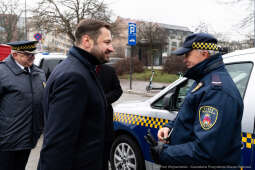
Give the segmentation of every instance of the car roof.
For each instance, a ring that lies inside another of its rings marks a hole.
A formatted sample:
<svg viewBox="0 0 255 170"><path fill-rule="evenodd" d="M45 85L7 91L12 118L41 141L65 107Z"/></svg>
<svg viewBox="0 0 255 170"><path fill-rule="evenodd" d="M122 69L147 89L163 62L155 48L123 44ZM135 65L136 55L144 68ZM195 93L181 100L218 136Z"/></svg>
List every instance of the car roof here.
<svg viewBox="0 0 255 170"><path fill-rule="evenodd" d="M239 50L223 55L223 58L225 63L230 62L237 61L235 62L246 61L253 61L254 63L255 59L255 48L248 48L250 49L240 50Z"/></svg>
<svg viewBox="0 0 255 170"><path fill-rule="evenodd" d="M39 53L35 55L35 57L34 64L38 66L39 66L40 63L42 59L64 59L68 57L63 53Z"/></svg>

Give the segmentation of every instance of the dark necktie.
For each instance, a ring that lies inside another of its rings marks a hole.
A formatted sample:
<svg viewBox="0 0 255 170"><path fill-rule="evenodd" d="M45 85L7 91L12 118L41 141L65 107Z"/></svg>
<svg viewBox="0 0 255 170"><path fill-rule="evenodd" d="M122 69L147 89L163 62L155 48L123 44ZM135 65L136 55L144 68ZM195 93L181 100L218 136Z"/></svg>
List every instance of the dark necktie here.
<svg viewBox="0 0 255 170"><path fill-rule="evenodd" d="M99 65L97 65L95 70L98 75L99 73L99 72L101 68L101 66Z"/></svg>
<svg viewBox="0 0 255 170"><path fill-rule="evenodd" d="M27 73L29 73L29 71L28 67L24 67L24 71Z"/></svg>

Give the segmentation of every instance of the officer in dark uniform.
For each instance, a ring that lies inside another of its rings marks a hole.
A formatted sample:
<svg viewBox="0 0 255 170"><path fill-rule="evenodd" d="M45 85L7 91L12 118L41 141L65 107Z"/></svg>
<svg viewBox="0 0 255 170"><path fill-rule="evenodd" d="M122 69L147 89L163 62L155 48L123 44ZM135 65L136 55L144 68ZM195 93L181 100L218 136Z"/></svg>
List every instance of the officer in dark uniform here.
<svg viewBox="0 0 255 170"><path fill-rule="evenodd" d="M184 63L185 63L189 71L183 76L196 80L188 93L175 121L170 123L165 127L161 128L158 132L158 137L161 142L151 148L152 157L157 163L171 167L171 165L186 165L188 167L196 165L201 165L206 168L213 168L216 166L237 166L240 164L241 152L241 122L243 111L243 101L237 88L224 66L222 57L218 51L217 43L217 39L211 35L204 33L196 33L190 35L186 38L182 47L174 52L177 55L185 55ZM168 142L164 139L169 138Z"/></svg>
<svg viewBox="0 0 255 170"><path fill-rule="evenodd" d="M41 103L45 81L45 75L43 71L33 64L36 45L37 41L20 41L8 43L12 48L11 54L2 62L0 64L0 137L0 169L3 170L26 170L25 169L31 149L35 147L38 139L42 131L43 121L43 113Z"/></svg>

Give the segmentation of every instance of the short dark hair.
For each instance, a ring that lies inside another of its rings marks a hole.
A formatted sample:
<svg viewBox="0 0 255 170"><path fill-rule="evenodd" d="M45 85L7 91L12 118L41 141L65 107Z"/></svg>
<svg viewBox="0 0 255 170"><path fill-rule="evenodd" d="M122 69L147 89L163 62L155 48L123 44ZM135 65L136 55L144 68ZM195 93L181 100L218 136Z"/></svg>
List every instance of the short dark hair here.
<svg viewBox="0 0 255 170"><path fill-rule="evenodd" d="M94 40L96 40L98 37L100 33L100 28L104 27L110 30L110 24L107 23L99 20L88 19L85 19L81 20L76 28L75 33L75 40L76 44L80 44L81 43L81 39L83 35L88 35Z"/></svg>

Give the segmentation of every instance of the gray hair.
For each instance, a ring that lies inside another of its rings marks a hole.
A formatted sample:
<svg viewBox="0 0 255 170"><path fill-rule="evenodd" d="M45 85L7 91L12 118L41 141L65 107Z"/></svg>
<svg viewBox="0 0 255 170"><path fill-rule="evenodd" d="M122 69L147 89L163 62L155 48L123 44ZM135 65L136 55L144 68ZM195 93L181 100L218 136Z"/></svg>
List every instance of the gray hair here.
<svg viewBox="0 0 255 170"><path fill-rule="evenodd" d="M219 51L209 50L205 50L197 49L201 52L207 51L209 54L211 56L219 53Z"/></svg>

